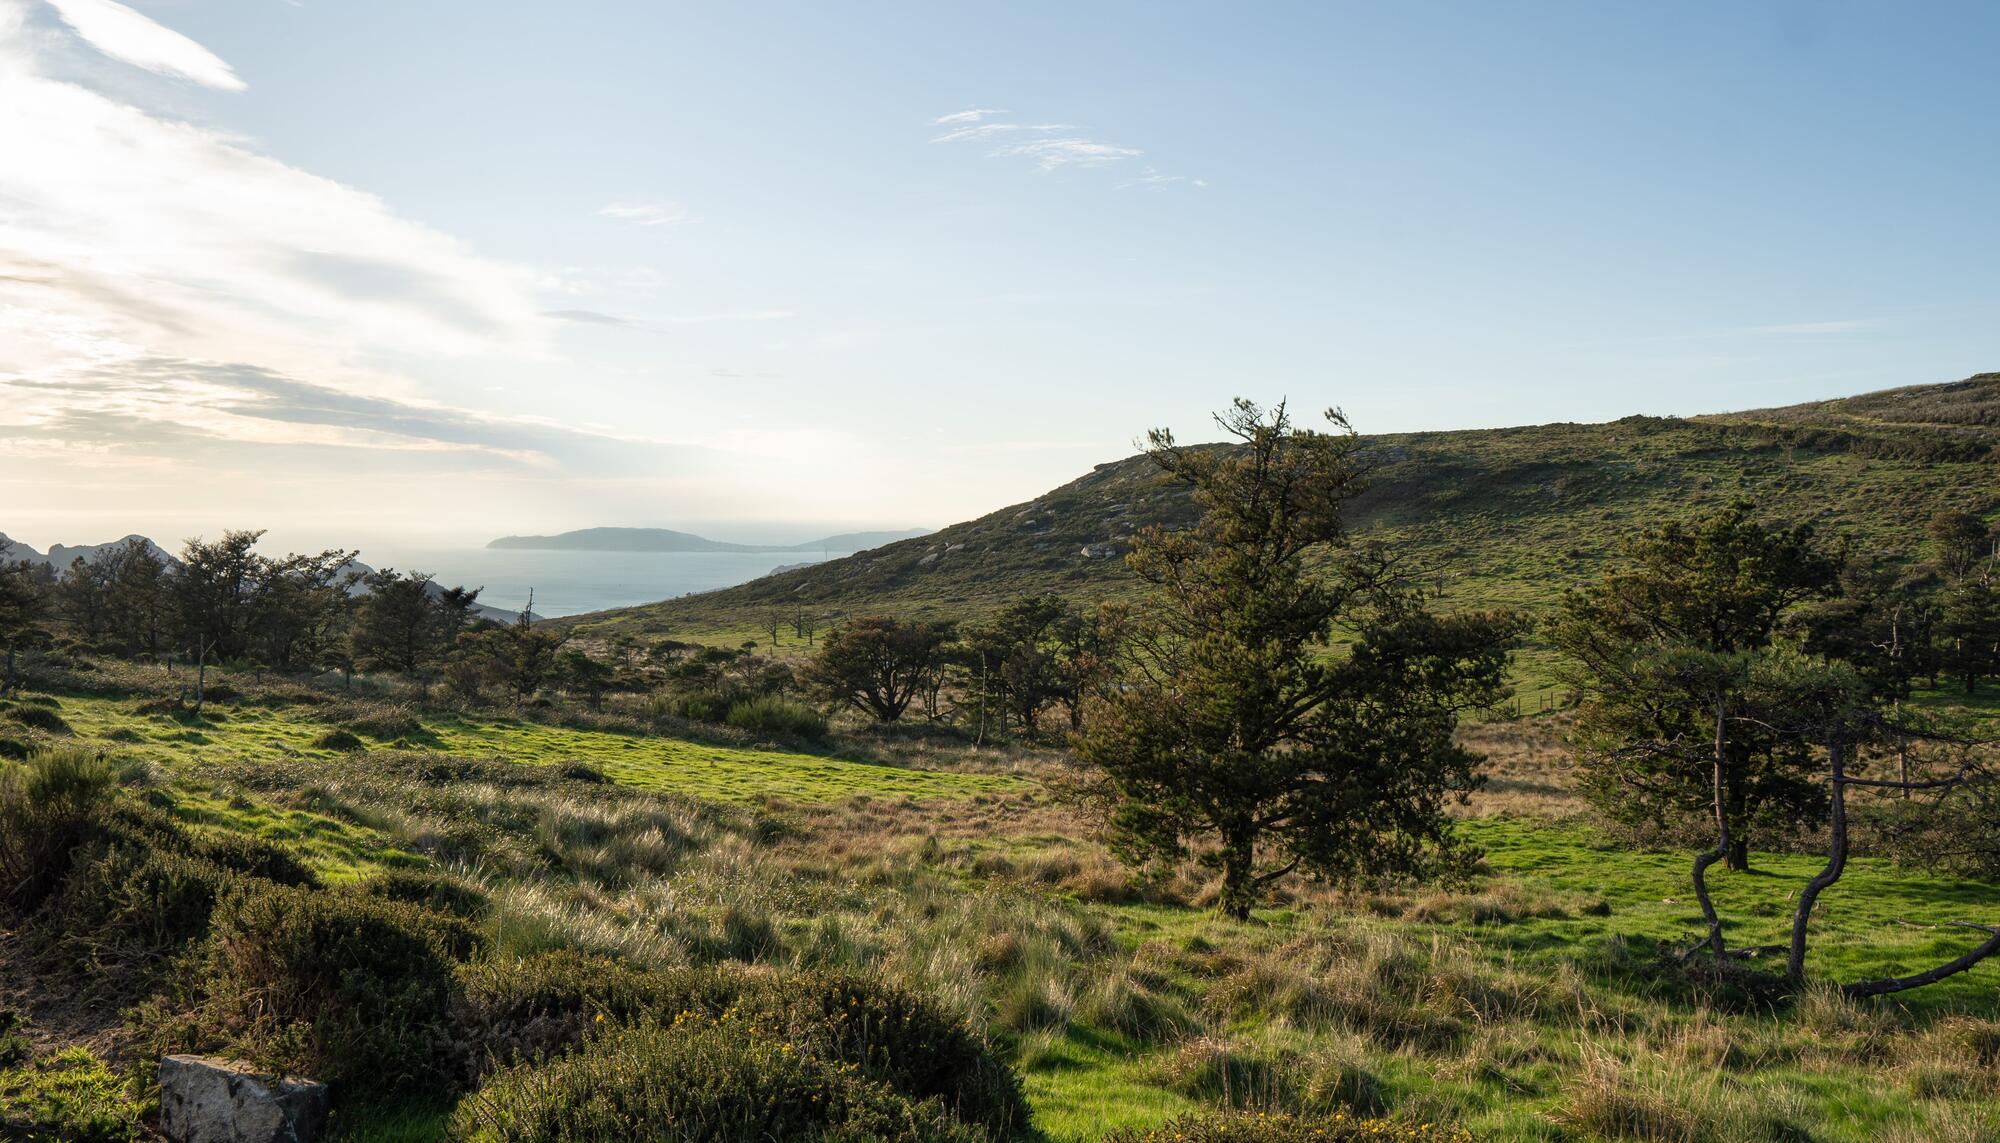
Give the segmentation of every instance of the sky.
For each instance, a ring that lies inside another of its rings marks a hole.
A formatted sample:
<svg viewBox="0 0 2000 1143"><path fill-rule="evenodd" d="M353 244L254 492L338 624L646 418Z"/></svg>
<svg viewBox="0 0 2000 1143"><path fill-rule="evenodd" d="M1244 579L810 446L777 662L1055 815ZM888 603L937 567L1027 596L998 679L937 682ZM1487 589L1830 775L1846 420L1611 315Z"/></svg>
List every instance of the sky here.
<svg viewBox="0 0 2000 1143"><path fill-rule="evenodd" d="M939 526L1022 501L1124 454L1154 425L1200 440L1232 396L1342 409L1367 433L1751 409L1999 369L2000 6L1983 3L1022 3L661 3L656 0L0 0L0 530L39 547L143 532L165 541L263 527L281 547L480 543L494 535L607 525L676 527L734 540L794 540L845 528Z"/></svg>

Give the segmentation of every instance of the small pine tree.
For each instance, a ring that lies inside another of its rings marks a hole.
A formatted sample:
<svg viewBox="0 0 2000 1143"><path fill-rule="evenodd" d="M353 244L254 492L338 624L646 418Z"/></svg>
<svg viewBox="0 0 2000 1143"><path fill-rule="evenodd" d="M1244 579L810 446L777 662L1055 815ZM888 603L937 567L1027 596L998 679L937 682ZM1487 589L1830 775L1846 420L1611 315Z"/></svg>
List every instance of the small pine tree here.
<svg viewBox="0 0 2000 1143"><path fill-rule="evenodd" d="M1459 712L1498 699L1506 657L1520 626L1508 615L1435 615L1379 550L1358 550L1348 541L1344 509L1365 484L1356 437L1338 412L1329 412L1333 433L1295 428L1282 404L1268 412L1240 399L1218 423L1241 443L1237 448L1181 448L1165 429L1149 434L1149 455L1166 475L1190 485L1203 515L1192 529L1147 531L1136 538L1128 562L1155 592L1137 611L1144 653L1132 678L1097 701L1076 746L1081 759L1101 770L1117 849L1129 859L1198 856L1222 869L1222 912L1244 918L1270 884L1293 870L1340 881L1431 872L1465 857L1444 812L1446 800L1476 787L1478 758L1452 741Z"/></svg>

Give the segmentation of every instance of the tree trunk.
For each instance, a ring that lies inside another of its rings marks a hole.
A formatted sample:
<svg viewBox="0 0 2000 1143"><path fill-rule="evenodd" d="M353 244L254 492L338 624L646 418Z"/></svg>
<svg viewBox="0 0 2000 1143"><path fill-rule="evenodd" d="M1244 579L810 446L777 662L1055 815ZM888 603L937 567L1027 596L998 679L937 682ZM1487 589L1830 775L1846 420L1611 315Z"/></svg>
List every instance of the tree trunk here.
<svg viewBox="0 0 2000 1143"><path fill-rule="evenodd" d="M1731 844L1726 863L1726 869L1735 872L1746 872L1750 871L1749 854L1747 838L1738 836L1733 838Z"/></svg>
<svg viewBox="0 0 2000 1143"><path fill-rule="evenodd" d="M1713 902L1706 880L1706 871L1711 865L1727 857L1733 849L1725 788L1726 699L1719 691L1715 697L1715 717L1712 768L1713 809L1717 828L1717 842L1715 848L1702 852L1693 860L1692 881L1708 930L1708 943L1719 964L1727 954L1722 921Z"/></svg>
<svg viewBox="0 0 2000 1143"><path fill-rule="evenodd" d="M1815 903L1822 892L1833 885L1843 874L1849 851L1849 843L1845 799L1845 757L1841 743L1835 738L1828 743L1832 781L1829 856L1827 864L1812 878L1801 892L1794 914L1787 965L1787 976L1795 986L1803 984L1808 925Z"/></svg>
<svg viewBox="0 0 2000 1143"><path fill-rule="evenodd" d="M1909 741L1907 731L1902 728L1902 699L1897 699L1894 704L1894 716L1898 725L1898 751L1899 781L1905 784L1900 796L1907 801L1913 792L1908 788L1909 778Z"/></svg>
<svg viewBox="0 0 2000 1143"><path fill-rule="evenodd" d="M1970 927L1987 931L1990 935L1986 941L1957 959L1927 971L1908 976L1842 985L1843 992L1852 999L1894 993L1927 985L1964 971L2000 951L2000 926L1984 926L1974 925Z"/></svg>
<svg viewBox="0 0 2000 1143"><path fill-rule="evenodd" d="M1255 844L1254 833L1247 829L1236 829L1226 835L1223 849L1224 883L1220 909L1226 916L1239 921L1247 920L1254 902L1253 873Z"/></svg>

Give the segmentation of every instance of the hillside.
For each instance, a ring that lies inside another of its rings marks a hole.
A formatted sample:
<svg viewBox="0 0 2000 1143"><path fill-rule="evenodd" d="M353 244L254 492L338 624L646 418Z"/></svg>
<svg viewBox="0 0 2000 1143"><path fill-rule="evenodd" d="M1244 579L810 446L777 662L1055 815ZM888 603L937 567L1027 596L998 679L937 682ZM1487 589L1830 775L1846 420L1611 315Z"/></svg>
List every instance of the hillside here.
<svg viewBox="0 0 2000 1143"><path fill-rule="evenodd" d="M843 533L791 545L750 545L712 540L695 534L657 528L600 527L569 531L555 535L506 536L490 541L485 547L493 549L668 553L695 552L721 552L744 553L827 551L858 552L888 543L930 534L929 529Z"/></svg>
<svg viewBox="0 0 2000 1143"><path fill-rule="evenodd" d="M1628 417L1614 422L1367 436L1364 449L1374 469L1372 486L1356 505L1356 535L1404 544L1454 602L1541 608L1565 586L1591 579L1623 535L1665 517L1748 494L1773 517L1812 520L1887 553L1915 554L1929 515L1948 506L1990 515L2000 508L2000 373L1782 408L1688 418ZM1109 462L1043 496L925 536L698 596L571 619L585 633L696 636L754 632L773 609L808 608L825 617L868 611L941 616L975 614L1027 592L1054 591L1081 597L1115 597L1135 587L1121 557L1133 532L1148 524L1185 522L1193 509L1183 490L1163 483L1144 457Z"/></svg>

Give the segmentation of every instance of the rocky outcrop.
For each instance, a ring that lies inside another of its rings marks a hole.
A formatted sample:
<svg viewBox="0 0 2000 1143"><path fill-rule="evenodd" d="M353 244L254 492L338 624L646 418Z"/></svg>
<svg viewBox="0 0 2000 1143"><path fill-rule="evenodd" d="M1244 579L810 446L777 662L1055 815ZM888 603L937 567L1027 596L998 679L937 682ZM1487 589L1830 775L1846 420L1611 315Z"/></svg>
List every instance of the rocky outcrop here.
<svg viewBox="0 0 2000 1143"><path fill-rule="evenodd" d="M190 1055L164 1057L160 1069L161 1130L171 1143L312 1143L323 1135L328 1111L327 1086L308 1080L273 1076L241 1062Z"/></svg>

